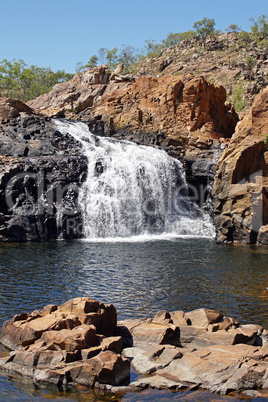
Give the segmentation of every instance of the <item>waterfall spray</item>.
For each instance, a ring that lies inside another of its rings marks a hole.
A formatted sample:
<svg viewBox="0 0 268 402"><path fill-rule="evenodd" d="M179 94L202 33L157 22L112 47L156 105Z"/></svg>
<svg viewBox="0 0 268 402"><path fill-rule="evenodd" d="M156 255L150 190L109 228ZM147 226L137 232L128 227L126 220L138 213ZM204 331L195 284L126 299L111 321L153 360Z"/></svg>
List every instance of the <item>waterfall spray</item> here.
<svg viewBox="0 0 268 402"><path fill-rule="evenodd" d="M172 237L187 236L214 237L214 227L208 215L203 212L188 196L184 170L181 162L167 155L165 151L136 144L128 141L96 136L90 133L86 124L55 120L55 127L63 134L69 134L82 143L84 152L88 159L88 174L79 194L79 202L83 217L83 230L85 239L105 239L167 236Z"/></svg>

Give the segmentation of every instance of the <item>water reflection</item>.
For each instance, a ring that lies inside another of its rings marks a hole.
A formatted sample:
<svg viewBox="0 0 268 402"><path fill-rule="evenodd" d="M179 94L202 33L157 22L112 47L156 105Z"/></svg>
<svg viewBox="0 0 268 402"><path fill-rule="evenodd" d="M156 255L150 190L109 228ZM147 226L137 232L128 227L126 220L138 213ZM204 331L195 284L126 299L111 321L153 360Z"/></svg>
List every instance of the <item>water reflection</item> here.
<svg viewBox="0 0 268 402"><path fill-rule="evenodd" d="M119 318L138 316L149 316L160 309L174 310L179 309L186 311L201 307L217 309L242 321L253 322L268 326L268 290L268 270L267 263L268 249L264 247L219 247L212 241L201 239L185 240L181 239L173 241L159 241L143 243L98 243L74 242L57 242L34 244L1 245L0 287L0 325L4 320L21 311L30 311L51 303L59 304L70 298L78 296L88 296L99 299L106 303L114 303L118 311Z"/></svg>

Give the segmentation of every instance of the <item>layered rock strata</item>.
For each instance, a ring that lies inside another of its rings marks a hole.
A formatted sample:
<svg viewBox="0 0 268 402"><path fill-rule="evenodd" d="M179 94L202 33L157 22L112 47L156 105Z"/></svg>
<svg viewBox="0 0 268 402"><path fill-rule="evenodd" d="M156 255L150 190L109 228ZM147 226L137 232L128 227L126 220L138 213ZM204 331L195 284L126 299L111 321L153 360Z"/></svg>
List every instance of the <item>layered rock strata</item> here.
<svg viewBox="0 0 268 402"><path fill-rule="evenodd" d="M107 305L85 297L71 300L59 306L50 305L29 314L19 314L3 324L1 343L14 350L9 355L0 359L0 368L5 371L18 373L32 378L37 382L46 382L60 386L70 384L77 386L98 387L111 392L137 390L148 387L178 389L201 387L217 393L227 394L233 391L257 390L259 395L268 396L268 333L263 327L251 324L240 325L234 318L224 316L215 310L199 309L186 313L182 311L169 312L164 310L157 313L153 319L133 319L117 322L116 311L113 305ZM130 383L130 363L137 374L136 379Z"/></svg>
<svg viewBox="0 0 268 402"><path fill-rule="evenodd" d="M222 155L218 162L213 191L215 198L216 205L215 214L215 223L218 230L218 242L231 241L237 241L247 243L255 243L268 244L268 150L267 146L268 136L268 87L257 95L249 113L238 125L228 147Z"/></svg>

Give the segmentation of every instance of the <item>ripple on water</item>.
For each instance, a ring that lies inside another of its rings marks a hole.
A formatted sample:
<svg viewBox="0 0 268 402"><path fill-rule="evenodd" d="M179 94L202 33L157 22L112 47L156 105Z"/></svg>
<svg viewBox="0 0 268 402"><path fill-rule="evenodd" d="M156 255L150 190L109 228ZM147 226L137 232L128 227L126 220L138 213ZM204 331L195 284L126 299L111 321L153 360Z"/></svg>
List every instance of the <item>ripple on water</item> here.
<svg viewBox="0 0 268 402"><path fill-rule="evenodd" d="M218 246L212 241L204 239L178 239L171 241L158 241L142 243L119 243L57 242L34 244L0 244L1 257L0 262L0 325L15 314L25 311L29 312L51 303L60 304L71 298L79 296L88 296L116 306L119 319L151 316L160 309L187 311L202 307L217 309L226 315L233 316L242 322L255 322L268 328L268 267L267 263L268 247L226 247ZM34 400L51 398L73 400L73 394L60 395L49 389L48 394L44 395L45 390L38 391L22 384L20 380L9 380L4 376L0 376L0 400ZM129 401L138 400L136 395L128 395ZM173 394L168 396L163 394L163 398L180 398ZM140 400L147 400L146 392ZM86 400L94 400L92 395Z"/></svg>

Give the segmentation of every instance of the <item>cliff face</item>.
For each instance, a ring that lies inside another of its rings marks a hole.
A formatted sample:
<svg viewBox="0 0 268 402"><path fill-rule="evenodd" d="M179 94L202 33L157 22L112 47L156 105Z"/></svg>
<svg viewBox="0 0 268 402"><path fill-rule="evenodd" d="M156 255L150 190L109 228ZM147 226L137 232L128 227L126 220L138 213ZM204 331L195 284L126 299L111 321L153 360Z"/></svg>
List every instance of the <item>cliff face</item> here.
<svg viewBox="0 0 268 402"><path fill-rule="evenodd" d="M241 109L246 108L240 113L243 115L248 112L249 106L253 101L255 95L268 85L267 77L268 69L268 59L267 46L265 46L253 41L247 43L241 39L240 35L233 32L229 32L215 37L208 38L204 48L198 38L182 41L177 45L165 49L156 57L146 59L139 64L138 69L138 74L143 74L157 76L170 75L174 75L178 74L183 75L191 74L204 76L205 79L218 85L223 85L226 90L231 102L236 104L238 110L239 99L235 92L241 90L240 97L243 105L239 104Z"/></svg>
<svg viewBox="0 0 268 402"><path fill-rule="evenodd" d="M27 104L34 109L48 116L62 116L76 118L96 120L95 124L99 126L101 120L107 133L113 135L120 131L136 134L144 133L164 136L167 140L171 139L175 141L185 140L190 137L198 137L202 136L208 138L231 137L238 119L230 105L226 105L226 90L221 86L215 86L209 83L202 77L194 77L193 75L156 77L145 76L132 78L115 74L109 75L105 65L76 75L72 80L61 84L57 84L49 94L43 95Z"/></svg>
<svg viewBox="0 0 268 402"><path fill-rule="evenodd" d="M200 205L206 200L207 194L200 193L200 184L204 187L211 184L215 173L214 169L216 161L234 131L238 117L231 105L226 102L226 90L221 86L216 86L207 82L203 77L195 77L190 74L186 76L171 76L157 77L143 76L134 78L120 75L120 68L109 74L105 65L76 75L70 82L56 85L52 91L28 103L28 105L37 111L48 116L55 116L81 120L87 123L91 131L96 134L131 140L138 143L163 148L169 155L181 160L185 165L188 182L193 186L192 191L197 195Z"/></svg>
<svg viewBox="0 0 268 402"><path fill-rule="evenodd" d="M81 146L70 136L63 137L54 129L49 117L64 117L85 121L93 133L123 138L164 149L172 156L181 159L185 165L190 191L196 192L214 180L215 165L221 153L225 150L218 163L214 187L216 205L215 214L215 223L218 230L218 241L235 241L268 243L267 168L268 154L263 139L268 134L267 119L267 89L257 96L249 115L235 128L238 118L232 106L226 103L226 92L224 88L207 82L203 77L194 77L191 73L185 76L139 77L121 76L119 70L109 74L106 65L76 75L71 81L56 85L51 92L31 101L27 105L0 98L1 142L1 198L5 206L1 212L1 223L0 234L3 239L17 240L63 237L79 237L80 233L74 228L69 236L66 230L66 210L75 210L73 228L81 227L81 215L77 205L78 190L86 174L86 160L81 154ZM30 204L35 206L25 223L20 221L21 210L25 214ZM35 189L40 187L44 181L45 188L40 199ZM72 187L61 193L61 197L55 200L55 193L69 185ZM10 198L6 189L10 182L12 190ZM19 179L12 179L14 174L23 174ZM48 178L43 181L43 171ZM17 227L24 228L18 233ZM11 205L5 205L11 200Z"/></svg>
<svg viewBox="0 0 268 402"><path fill-rule="evenodd" d="M256 97L249 114L238 124L236 131L232 138L228 147L222 155L218 162L213 191L215 196L216 203L215 216L215 222L218 229L218 240L221 242L225 240L230 241L238 241L248 243L254 243L257 241L264 244L268 244L268 150L264 140L268 133L268 87Z"/></svg>

